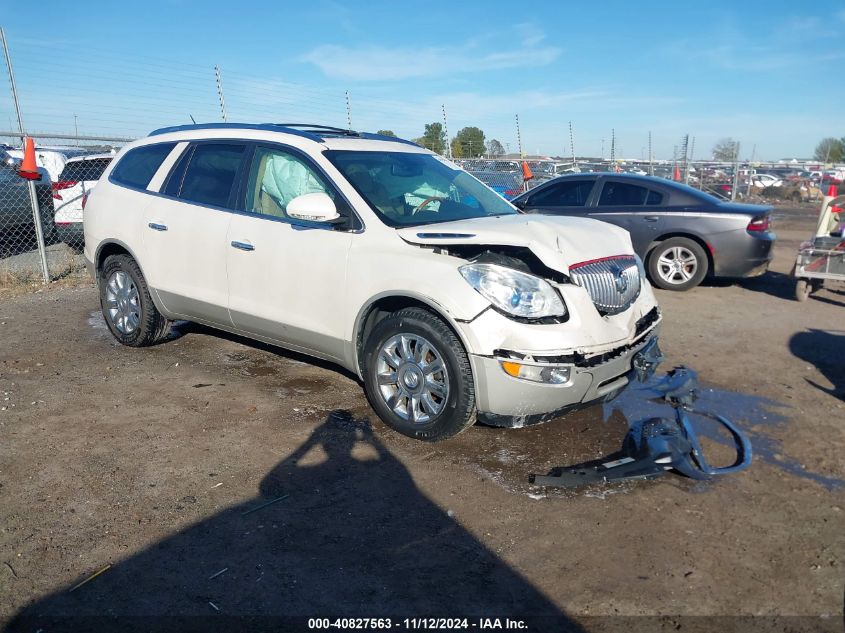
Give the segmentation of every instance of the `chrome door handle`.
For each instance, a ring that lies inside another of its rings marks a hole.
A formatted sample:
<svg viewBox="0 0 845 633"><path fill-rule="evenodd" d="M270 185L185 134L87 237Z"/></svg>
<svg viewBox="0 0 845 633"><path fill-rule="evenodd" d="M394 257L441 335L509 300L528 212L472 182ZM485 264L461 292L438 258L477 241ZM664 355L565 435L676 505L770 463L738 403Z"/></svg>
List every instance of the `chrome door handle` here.
<svg viewBox="0 0 845 633"><path fill-rule="evenodd" d="M237 241L232 241L231 246L237 249L245 251L254 251L255 247L251 244L243 242Z"/></svg>
<svg viewBox="0 0 845 633"><path fill-rule="evenodd" d="M161 231L167 231L168 227L167 226L163 224L155 223L152 222L148 224L148 227L154 230Z"/></svg>
<svg viewBox="0 0 845 633"><path fill-rule="evenodd" d="M660 220L659 216L646 216L645 215L644 220L648 222L656 222Z"/></svg>

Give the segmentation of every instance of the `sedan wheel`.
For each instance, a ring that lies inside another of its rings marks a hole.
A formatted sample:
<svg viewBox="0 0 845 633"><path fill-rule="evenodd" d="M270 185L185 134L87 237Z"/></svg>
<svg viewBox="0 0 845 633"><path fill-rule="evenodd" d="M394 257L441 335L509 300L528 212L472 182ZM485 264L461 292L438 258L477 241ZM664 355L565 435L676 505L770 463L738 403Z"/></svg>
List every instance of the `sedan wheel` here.
<svg viewBox="0 0 845 633"><path fill-rule="evenodd" d="M702 281L707 272L708 262L704 251L698 243L686 238L671 238L655 246L649 257L649 271L652 282L658 287L669 290L684 291L696 286Z"/></svg>

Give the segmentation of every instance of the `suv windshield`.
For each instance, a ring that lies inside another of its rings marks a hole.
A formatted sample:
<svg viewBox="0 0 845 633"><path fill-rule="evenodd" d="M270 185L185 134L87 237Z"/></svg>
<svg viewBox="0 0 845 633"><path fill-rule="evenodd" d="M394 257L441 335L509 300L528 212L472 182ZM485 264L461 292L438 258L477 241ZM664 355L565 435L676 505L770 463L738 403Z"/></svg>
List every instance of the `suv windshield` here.
<svg viewBox="0 0 845 633"><path fill-rule="evenodd" d="M397 152L363 151L335 151L324 152L328 158L377 213L386 224L396 227L421 225L482 217L517 214L518 211L497 194L448 161L432 154Z"/></svg>

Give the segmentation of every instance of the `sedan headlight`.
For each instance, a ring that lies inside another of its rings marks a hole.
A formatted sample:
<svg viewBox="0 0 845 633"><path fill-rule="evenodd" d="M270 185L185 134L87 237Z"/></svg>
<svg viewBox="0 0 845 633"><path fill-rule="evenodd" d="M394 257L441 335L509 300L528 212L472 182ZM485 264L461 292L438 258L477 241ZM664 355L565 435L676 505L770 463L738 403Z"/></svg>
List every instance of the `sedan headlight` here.
<svg viewBox="0 0 845 633"><path fill-rule="evenodd" d="M460 273L471 286L500 310L517 317L528 318L557 317L566 315L566 308L559 294L548 282L535 276L494 264L477 263L465 265L459 268Z"/></svg>

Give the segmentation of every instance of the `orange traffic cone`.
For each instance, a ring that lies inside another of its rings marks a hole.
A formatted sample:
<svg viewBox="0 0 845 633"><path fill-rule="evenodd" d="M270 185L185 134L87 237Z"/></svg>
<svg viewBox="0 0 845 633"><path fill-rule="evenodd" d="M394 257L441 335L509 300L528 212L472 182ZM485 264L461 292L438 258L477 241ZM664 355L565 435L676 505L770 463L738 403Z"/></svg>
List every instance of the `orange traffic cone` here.
<svg viewBox="0 0 845 633"><path fill-rule="evenodd" d="M834 198L838 196L837 188L834 184L830 184L827 194L827 196L834 197ZM842 208L835 206L831 206L830 209L831 213L835 213L842 214Z"/></svg>
<svg viewBox="0 0 845 633"><path fill-rule="evenodd" d="M526 181L533 179L533 174L527 162L523 160L522 167L523 180Z"/></svg>
<svg viewBox="0 0 845 633"><path fill-rule="evenodd" d="M680 171L678 166L676 165L674 168L673 176L673 180L677 182L681 181L681 176Z"/></svg>
<svg viewBox="0 0 845 633"><path fill-rule="evenodd" d="M36 163L34 143L33 139L28 136L25 140L25 148L23 160L17 173L23 178L29 180L40 180L41 176L38 171L38 168Z"/></svg>

